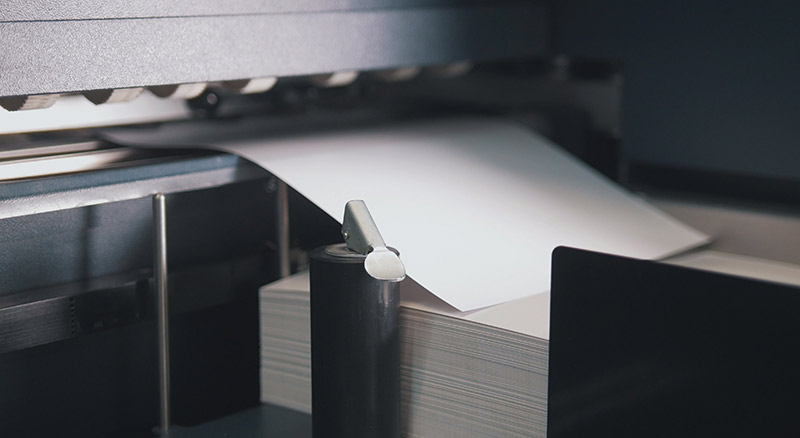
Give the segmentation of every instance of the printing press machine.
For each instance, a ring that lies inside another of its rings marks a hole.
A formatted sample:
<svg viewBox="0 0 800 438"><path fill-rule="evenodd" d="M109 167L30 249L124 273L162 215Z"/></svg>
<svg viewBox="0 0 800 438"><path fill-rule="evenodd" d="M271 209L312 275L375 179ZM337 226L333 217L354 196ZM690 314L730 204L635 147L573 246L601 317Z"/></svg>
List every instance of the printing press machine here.
<svg viewBox="0 0 800 438"><path fill-rule="evenodd" d="M66 2L8 1L0 9L0 190L0 435L5 436L152 436L159 433L159 368L156 297L160 274L169 285L171 436L311 436L309 416L259 403L258 286L306 268L310 249L339 240L339 225L267 171L234 155L198 149L135 149L103 140L103 127L260 118L276 133L364 126L451 114L487 114L529 125L626 188L643 193L659 208L713 237L712 249L800 265L800 153L796 133L800 36L794 23L800 7L793 3L700 2L439 0L195 1ZM169 272L159 274L156 264L158 216L151 197L164 193L170 214L163 241L169 249ZM97 105L76 115L71 109L83 105Z"/></svg>

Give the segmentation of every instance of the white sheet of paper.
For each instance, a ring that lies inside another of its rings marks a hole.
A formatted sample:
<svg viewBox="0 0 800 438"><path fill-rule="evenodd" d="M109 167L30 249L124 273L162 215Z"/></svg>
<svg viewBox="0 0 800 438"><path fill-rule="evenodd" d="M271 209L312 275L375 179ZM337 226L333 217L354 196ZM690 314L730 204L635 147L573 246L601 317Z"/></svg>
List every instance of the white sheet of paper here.
<svg viewBox="0 0 800 438"><path fill-rule="evenodd" d="M146 133L111 133L108 137L124 143L180 144L212 147L240 155L272 172L340 222L346 201L364 199L388 245L398 248L410 277L443 300L462 311L486 307L550 290L551 250L563 245L646 259L662 258L706 242L708 237L672 219L589 168L541 136L508 121L483 118L462 118L291 136L270 136L268 132L249 138L215 140L199 131L190 139L182 139L180 132L166 132L149 139Z"/></svg>
<svg viewBox="0 0 800 438"><path fill-rule="evenodd" d="M550 292L544 292L491 306L467 311L460 311L443 301L408 277L402 283L400 289L402 306L435 314L466 320L543 339L549 341L550 303Z"/></svg>

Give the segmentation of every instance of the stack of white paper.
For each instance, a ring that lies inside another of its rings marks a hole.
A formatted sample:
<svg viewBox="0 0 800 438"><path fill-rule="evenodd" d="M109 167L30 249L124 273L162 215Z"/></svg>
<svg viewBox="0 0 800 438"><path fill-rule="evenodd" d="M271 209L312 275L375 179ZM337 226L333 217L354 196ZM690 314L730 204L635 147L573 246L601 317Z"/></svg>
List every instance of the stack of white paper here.
<svg viewBox="0 0 800 438"><path fill-rule="evenodd" d="M546 436L547 357L547 341L466 320L405 308L401 315L402 350L403 364L401 381L404 418L408 437L521 437Z"/></svg>
<svg viewBox="0 0 800 438"><path fill-rule="evenodd" d="M311 411L311 387L309 282L308 273L303 273L284 279L261 288L259 303L260 314L261 362L261 400L266 403L270 403L308 413Z"/></svg>
<svg viewBox="0 0 800 438"><path fill-rule="evenodd" d="M400 317L402 366L401 373L402 403L402 421L405 437L519 437L546 436L547 354L546 331L540 337L482 323L501 313L509 314L499 306L490 312L484 311L465 313L437 304L435 298L426 299L423 291L410 280L401 288L404 302ZM311 373L309 319L309 282L307 273L302 273L264 287L260 293L261 333L261 383L262 401L311 413ZM524 304L537 323L533 327L547 327L548 300L545 294ZM509 303L509 308L518 307L521 303Z"/></svg>

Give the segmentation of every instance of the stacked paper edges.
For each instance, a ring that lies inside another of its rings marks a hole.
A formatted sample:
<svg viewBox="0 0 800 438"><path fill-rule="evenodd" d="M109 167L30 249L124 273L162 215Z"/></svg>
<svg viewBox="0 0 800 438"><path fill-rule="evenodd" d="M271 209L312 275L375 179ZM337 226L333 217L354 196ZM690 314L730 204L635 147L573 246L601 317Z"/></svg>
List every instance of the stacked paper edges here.
<svg viewBox="0 0 800 438"><path fill-rule="evenodd" d="M502 329L462 318L406 307L401 308L401 372L403 437L542 437L546 435L547 357L548 344L546 339ZM261 334L261 398L263 402L286 407L307 413L311 413L311 371L310 348L309 291L308 273L302 273L261 288L260 296Z"/></svg>

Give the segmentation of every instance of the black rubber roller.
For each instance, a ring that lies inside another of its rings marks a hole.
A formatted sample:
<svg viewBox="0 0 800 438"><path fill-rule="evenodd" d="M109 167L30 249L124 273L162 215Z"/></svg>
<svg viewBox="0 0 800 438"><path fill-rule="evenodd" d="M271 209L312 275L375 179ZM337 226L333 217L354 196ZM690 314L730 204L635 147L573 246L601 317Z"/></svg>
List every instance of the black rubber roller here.
<svg viewBox="0 0 800 438"><path fill-rule="evenodd" d="M311 254L311 339L312 361L312 418L314 438L398 438L400 429L400 366L398 317L399 309L399 283L375 279L366 272L364 266L366 256L353 252L342 244L315 249Z"/></svg>

